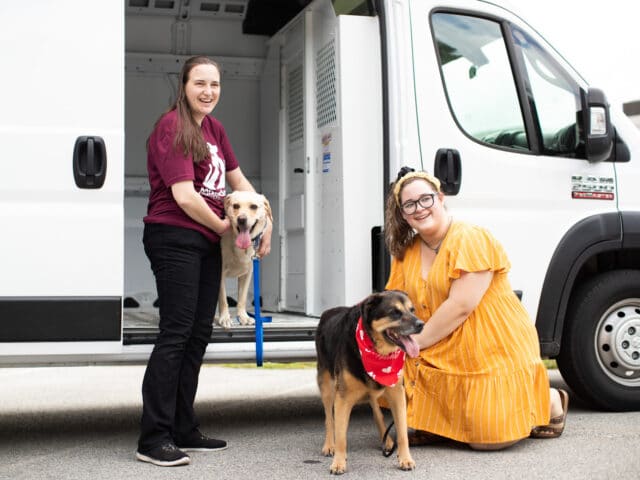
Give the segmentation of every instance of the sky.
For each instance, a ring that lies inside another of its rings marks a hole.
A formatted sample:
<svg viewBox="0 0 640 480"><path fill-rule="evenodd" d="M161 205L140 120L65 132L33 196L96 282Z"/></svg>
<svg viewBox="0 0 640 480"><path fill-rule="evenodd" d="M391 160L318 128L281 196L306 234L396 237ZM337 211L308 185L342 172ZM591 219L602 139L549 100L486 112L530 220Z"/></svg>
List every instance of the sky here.
<svg viewBox="0 0 640 480"><path fill-rule="evenodd" d="M545 37L582 76L591 86L603 89L610 104L617 105L627 102L640 100L640 1L636 0L511 0L511 5L540 33Z"/></svg>

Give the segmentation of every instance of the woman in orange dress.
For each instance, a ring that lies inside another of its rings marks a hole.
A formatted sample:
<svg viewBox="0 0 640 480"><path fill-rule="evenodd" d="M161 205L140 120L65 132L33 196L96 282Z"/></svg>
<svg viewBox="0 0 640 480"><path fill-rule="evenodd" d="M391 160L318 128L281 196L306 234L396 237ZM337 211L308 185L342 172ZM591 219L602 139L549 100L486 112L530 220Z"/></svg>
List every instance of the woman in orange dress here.
<svg viewBox="0 0 640 480"><path fill-rule="evenodd" d="M508 447L526 437L554 438L563 432L569 395L563 390L551 389L545 367L541 360L537 332L526 311L513 291L507 277L510 264L503 248L486 229L453 219L445 208L439 180L425 172L415 171L405 167L400 172L387 201L385 225L385 240L392 257L391 273L386 288L406 291L414 303L417 316L426 322L423 331L415 337L421 349L420 357L406 360L404 377L407 399L408 426L412 429L411 438L414 445L440 436L469 444L473 449L494 450Z"/></svg>

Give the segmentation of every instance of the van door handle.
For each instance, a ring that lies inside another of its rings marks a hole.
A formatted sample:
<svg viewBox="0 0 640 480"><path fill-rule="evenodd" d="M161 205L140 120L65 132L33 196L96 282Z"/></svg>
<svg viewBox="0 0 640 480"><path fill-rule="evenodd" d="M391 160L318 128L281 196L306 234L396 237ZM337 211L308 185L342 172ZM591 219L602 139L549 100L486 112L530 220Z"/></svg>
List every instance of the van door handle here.
<svg viewBox="0 0 640 480"><path fill-rule="evenodd" d="M76 139L73 155L73 171L75 183L79 188L88 189L98 189L103 186L106 176L107 158L104 140L100 137L96 136L81 136Z"/></svg>
<svg viewBox="0 0 640 480"><path fill-rule="evenodd" d="M461 186L461 160L459 152L454 149L441 148L437 150L434 163L434 174L441 182L441 190L448 195L455 195L459 193Z"/></svg>

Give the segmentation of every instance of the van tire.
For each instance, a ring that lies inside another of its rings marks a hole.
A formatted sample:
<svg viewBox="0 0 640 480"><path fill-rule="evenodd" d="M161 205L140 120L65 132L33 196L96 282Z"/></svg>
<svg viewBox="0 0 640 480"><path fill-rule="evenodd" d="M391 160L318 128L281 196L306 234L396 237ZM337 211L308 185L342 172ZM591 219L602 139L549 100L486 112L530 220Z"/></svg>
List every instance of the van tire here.
<svg viewBox="0 0 640 480"><path fill-rule="evenodd" d="M640 409L640 270L616 270L597 275L584 282L572 295L565 321L560 351L557 361L562 376L573 392L592 407L612 411L630 411Z"/></svg>

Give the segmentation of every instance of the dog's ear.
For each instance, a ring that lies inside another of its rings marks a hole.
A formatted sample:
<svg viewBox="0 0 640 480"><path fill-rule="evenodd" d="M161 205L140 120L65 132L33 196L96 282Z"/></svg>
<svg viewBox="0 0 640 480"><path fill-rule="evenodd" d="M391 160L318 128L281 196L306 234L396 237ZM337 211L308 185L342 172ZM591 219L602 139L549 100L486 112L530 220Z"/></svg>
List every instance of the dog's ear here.
<svg viewBox="0 0 640 480"><path fill-rule="evenodd" d="M225 196L224 201L224 207L225 211L228 209L232 200L232 194L229 194Z"/></svg>
<svg viewBox="0 0 640 480"><path fill-rule="evenodd" d="M361 308L361 312L363 319L370 318L374 317L373 312L383 301L383 295L380 293L375 293L368 296L363 302Z"/></svg>
<svg viewBox="0 0 640 480"><path fill-rule="evenodd" d="M262 195L264 204L265 211L268 219L273 223L273 219L272 212L269 201L268 200L266 197L267 196Z"/></svg>

